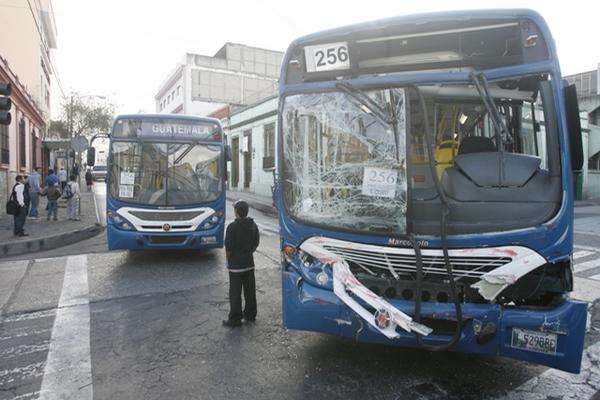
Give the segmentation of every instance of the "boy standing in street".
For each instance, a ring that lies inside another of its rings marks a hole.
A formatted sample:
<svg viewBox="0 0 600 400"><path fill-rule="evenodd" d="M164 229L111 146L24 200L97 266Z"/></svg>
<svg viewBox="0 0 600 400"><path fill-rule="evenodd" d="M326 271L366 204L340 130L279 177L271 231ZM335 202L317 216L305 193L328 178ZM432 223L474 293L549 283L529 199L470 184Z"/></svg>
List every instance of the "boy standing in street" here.
<svg viewBox="0 0 600 400"><path fill-rule="evenodd" d="M248 203L240 200L234 204L235 215L236 219L227 227L225 239L226 256L230 282L229 290L230 312L227 320L222 321L224 326L231 327L241 326L241 320L245 319L250 322L255 321L257 311L253 253L259 245L259 231L253 219L248 217ZM242 288L244 296L245 307L242 312Z"/></svg>

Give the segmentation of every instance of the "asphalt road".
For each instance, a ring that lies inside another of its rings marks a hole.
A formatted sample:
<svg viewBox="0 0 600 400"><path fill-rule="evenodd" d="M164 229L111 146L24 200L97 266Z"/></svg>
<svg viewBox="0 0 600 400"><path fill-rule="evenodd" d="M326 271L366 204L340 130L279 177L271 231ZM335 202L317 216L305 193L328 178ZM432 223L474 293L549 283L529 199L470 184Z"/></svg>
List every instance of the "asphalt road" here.
<svg viewBox="0 0 600 400"><path fill-rule="evenodd" d="M590 398L600 389L599 346L600 316L593 307L591 311L584 371L581 375L562 374L554 370L502 358L431 352L364 344L316 333L285 330L281 323L281 282L278 262L279 248L276 219L251 211L263 233L257 257L257 293L259 308L258 320L233 330L220 326L228 311L227 282L223 251L189 252L106 252L102 236L28 260L1 262L0 270L0 399L48 399L52 398L95 399L385 399L529 399ZM587 207L576 210L576 261L585 270L575 273L584 297L593 302L600 293L600 207Z"/></svg>

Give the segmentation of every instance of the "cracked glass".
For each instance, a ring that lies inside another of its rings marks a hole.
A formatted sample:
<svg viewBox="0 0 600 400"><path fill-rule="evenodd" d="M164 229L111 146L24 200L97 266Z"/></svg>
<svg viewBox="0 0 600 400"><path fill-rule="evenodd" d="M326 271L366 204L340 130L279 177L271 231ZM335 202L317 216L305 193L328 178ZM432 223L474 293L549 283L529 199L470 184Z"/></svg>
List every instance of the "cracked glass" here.
<svg viewBox="0 0 600 400"><path fill-rule="evenodd" d="M406 92L399 88L362 91L349 87L341 91L295 95L286 97L282 115L283 143L283 185L285 204L291 214L302 221L345 230L393 233L406 233L407 178L406 169Z"/></svg>

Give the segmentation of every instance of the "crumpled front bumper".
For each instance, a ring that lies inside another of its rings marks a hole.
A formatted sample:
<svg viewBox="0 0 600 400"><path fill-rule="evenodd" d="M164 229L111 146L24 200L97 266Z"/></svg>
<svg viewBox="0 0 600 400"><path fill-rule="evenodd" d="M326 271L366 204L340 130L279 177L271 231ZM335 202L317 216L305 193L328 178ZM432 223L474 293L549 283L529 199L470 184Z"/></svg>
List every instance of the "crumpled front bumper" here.
<svg viewBox="0 0 600 400"><path fill-rule="evenodd" d="M462 304L463 319L464 323L460 339L452 351L505 356L548 366L574 373L579 373L583 348L587 312L587 304L579 302L566 301L552 310L535 310L501 306L497 304ZM311 285L292 267L283 271L283 318L285 326L289 328L314 331L353 338L357 341L409 347L420 347L415 333L394 327L394 335L387 335L375 324L370 323L348 305L333 291ZM513 343L513 332L516 329L555 334L557 338L556 352L552 354L542 353L515 347ZM451 325L455 320L454 304L448 303L437 303L423 302L422 307L422 319L429 321L440 321ZM415 303L411 301L385 299L386 303L402 314L409 316L414 314ZM437 346L447 343L452 335L445 333L440 334L435 331L421 338L424 345ZM374 308L358 297L351 296L363 309Z"/></svg>

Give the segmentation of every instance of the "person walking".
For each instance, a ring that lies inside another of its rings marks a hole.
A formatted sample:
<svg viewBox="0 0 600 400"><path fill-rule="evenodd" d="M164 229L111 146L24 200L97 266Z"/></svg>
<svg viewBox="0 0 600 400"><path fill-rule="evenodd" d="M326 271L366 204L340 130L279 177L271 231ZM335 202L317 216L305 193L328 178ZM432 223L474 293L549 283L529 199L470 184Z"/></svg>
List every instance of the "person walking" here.
<svg viewBox="0 0 600 400"><path fill-rule="evenodd" d="M79 209L79 203L80 191L79 186L76 180L77 177L74 175L69 176L69 182L66 183L63 192L63 196L67 201L67 216L69 220L75 221L79 221L81 219L78 217Z"/></svg>
<svg viewBox="0 0 600 400"><path fill-rule="evenodd" d="M92 170L88 168L86 171L85 178L86 183L88 192L89 191L91 191L93 182L93 176L91 171Z"/></svg>
<svg viewBox="0 0 600 400"><path fill-rule="evenodd" d="M229 327L236 327L241 325L241 319L251 322L255 321L257 310L253 252L258 248L260 238L258 228L252 218L248 218L248 204L241 200L234 203L235 220L227 227L225 241L226 258L229 275L229 290L230 312L227 320L223 320L223 325ZM244 308L242 312L242 289L244 296Z"/></svg>
<svg viewBox="0 0 600 400"><path fill-rule="evenodd" d="M25 186L23 182L23 176L17 174L16 179L16 183L13 187L11 195L17 202L19 206L17 212L14 216L14 227L13 231L15 236L28 236L28 234L24 232L24 226L26 221L27 213L27 209L25 203L25 198L24 194Z"/></svg>
<svg viewBox="0 0 600 400"><path fill-rule="evenodd" d="M58 200L61 196L61 193L59 189L57 184L49 184L47 187L40 191L40 196L47 196L47 220L49 221L52 216L54 221L57 221Z"/></svg>
<svg viewBox="0 0 600 400"><path fill-rule="evenodd" d="M29 194L31 202L31 207L29 213L29 217L32 219L37 219L38 217L39 193L41 189L41 176L39 173L39 167L35 167L33 173L29 177L28 181L30 186L29 190Z"/></svg>
<svg viewBox="0 0 600 400"><path fill-rule="evenodd" d="M61 187L61 189L64 193L65 186L67 183L67 173L64 168L65 167L61 167L59 173L58 172L58 177Z"/></svg>
<svg viewBox="0 0 600 400"><path fill-rule="evenodd" d="M49 169L48 171L48 175L46 178L45 182L46 186L54 185L58 185L59 184L59 180L53 169Z"/></svg>

